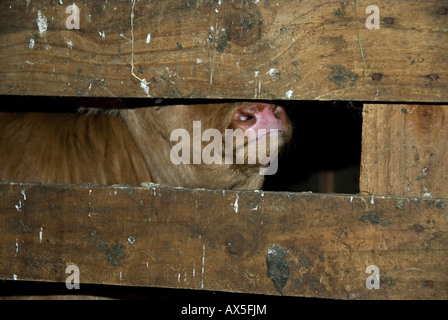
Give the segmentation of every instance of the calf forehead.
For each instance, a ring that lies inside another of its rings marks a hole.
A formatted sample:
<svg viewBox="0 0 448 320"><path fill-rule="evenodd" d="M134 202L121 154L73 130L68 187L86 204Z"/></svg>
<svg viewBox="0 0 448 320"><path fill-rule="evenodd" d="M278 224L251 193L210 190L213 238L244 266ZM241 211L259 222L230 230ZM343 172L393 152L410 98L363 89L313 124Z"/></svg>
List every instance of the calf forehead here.
<svg viewBox="0 0 448 320"><path fill-rule="evenodd" d="M177 105L165 106L159 109L157 113L158 117L169 120L173 126L184 126L191 125L192 121L202 121L204 125L206 125L219 128L223 124L229 124L233 114L243 103L221 103L219 104L206 104L184 105Z"/></svg>

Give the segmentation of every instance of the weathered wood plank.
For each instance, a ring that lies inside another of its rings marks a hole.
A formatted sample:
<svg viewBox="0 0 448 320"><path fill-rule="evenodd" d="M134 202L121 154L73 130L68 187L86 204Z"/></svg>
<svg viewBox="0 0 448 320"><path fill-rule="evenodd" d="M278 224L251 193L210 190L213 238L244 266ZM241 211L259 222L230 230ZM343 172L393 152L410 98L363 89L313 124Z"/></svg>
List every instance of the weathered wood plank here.
<svg viewBox="0 0 448 320"><path fill-rule="evenodd" d="M243 192L215 190L193 190L156 187L149 188L117 186L51 185L12 183L0 183L0 279L9 279L65 282L67 265L74 264L79 267L81 282L135 286L186 288L222 291L349 299L448 299L448 234L447 229L448 199L346 195L332 195L301 193ZM366 289L366 280L369 275L365 269L370 265L377 265L380 273L380 289Z"/></svg>
<svg viewBox="0 0 448 320"><path fill-rule="evenodd" d="M360 187L361 192L372 194L385 194L436 197L448 197L448 106L434 105L365 105L363 112L363 130Z"/></svg>
<svg viewBox="0 0 448 320"><path fill-rule="evenodd" d="M146 87L131 75L131 15L132 1L76 1L79 10L80 29L67 29L66 22L70 15L66 10L73 2L51 1L1 1L0 6L0 94L31 95L188 98L287 99L448 102L448 19L446 0L388 0L377 3L380 15L380 29L367 29L365 25L367 17L366 7L372 3L358 1L357 12L360 41L365 59L365 71L357 36L354 1L207 1L136 1L134 13L134 70L136 75L150 82Z"/></svg>

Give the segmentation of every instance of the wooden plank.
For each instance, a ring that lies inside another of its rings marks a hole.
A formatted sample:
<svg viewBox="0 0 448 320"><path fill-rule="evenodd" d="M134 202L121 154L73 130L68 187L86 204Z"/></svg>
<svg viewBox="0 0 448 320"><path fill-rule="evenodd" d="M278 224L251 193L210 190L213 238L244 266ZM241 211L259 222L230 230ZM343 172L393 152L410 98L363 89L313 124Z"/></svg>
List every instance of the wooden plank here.
<svg viewBox="0 0 448 320"><path fill-rule="evenodd" d="M434 105L365 105L363 112L362 160L360 179L360 189L362 193L377 194L387 194L432 197L448 197L448 106Z"/></svg>
<svg viewBox="0 0 448 320"><path fill-rule="evenodd" d="M370 3L358 1L356 21L354 1L236 1L137 1L134 10L134 42L132 42L131 21L132 1L77 0L76 4L79 9L79 29L67 29L67 19L72 24L71 11L65 12L72 2L45 0L41 1L1 1L0 6L0 94L27 95L183 98L281 99L448 102L448 18L446 0L389 0L378 2L380 29L369 30L366 26L366 8ZM144 85L131 75L132 48L134 48L134 71L137 76L151 83ZM360 43L364 54L364 62L361 56ZM359 42L356 25L359 30Z"/></svg>
<svg viewBox="0 0 448 320"><path fill-rule="evenodd" d="M177 189L154 186L148 188L120 186L58 185L46 185L23 183L0 183L0 279L64 282L67 278L66 267L73 264L79 267L81 284L86 283L198 289L218 291L346 299L448 299L448 235L447 231L448 199L431 199L425 198L319 194ZM365 270L370 264L379 267L380 289L367 289L366 280L371 274Z"/></svg>

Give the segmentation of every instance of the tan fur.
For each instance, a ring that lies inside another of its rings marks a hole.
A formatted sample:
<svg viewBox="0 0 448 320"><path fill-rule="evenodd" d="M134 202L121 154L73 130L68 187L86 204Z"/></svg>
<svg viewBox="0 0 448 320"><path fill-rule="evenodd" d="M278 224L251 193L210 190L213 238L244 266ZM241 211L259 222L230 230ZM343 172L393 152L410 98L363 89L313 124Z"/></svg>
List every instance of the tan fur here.
<svg viewBox="0 0 448 320"><path fill-rule="evenodd" d="M170 141L170 134L174 129L184 128L191 132L193 120L202 120L202 129L215 128L222 132L230 127L232 116L245 103L231 103L225 104L182 106L170 106L120 110L116 112L89 112L81 114L13 113L0 113L0 181L20 181L50 183L90 183L107 185L116 184L125 184L138 185L143 182L152 182L170 186L196 187L238 189L260 189L265 178L258 173L258 166L234 165L196 165L174 165L170 160L170 150L177 142ZM279 145L283 146L291 137L291 127L288 121Z"/></svg>

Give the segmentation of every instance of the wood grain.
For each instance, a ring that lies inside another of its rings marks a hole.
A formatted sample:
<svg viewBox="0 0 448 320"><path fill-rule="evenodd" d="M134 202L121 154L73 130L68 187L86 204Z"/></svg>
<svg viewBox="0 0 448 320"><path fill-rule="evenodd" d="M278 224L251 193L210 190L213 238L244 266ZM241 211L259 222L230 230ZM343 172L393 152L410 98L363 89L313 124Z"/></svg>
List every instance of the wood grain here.
<svg viewBox="0 0 448 320"><path fill-rule="evenodd" d="M387 194L432 197L448 197L448 106L436 105L365 105L363 113L363 129L360 186L361 192L372 194Z"/></svg>
<svg viewBox="0 0 448 320"><path fill-rule="evenodd" d="M0 6L0 94L27 95L180 98L285 99L448 102L448 18L446 1L388 0L377 4L380 11L380 30L366 28L366 4L358 2L358 24L355 17L354 2L337 0L323 1L170 1L136 1L134 13L134 70L136 75L150 83L146 87L131 75L131 1L75 1L80 10L80 29L66 29L66 21L69 15L65 10L70 3L46 0L42 1L1 1ZM365 71L357 36L356 23L365 59ZM46 20L46 31L40 30L37 23Z"/></svg>
<svg viewBox="0 0 448 320"><path fill-rule="evenodd" d="M216 190L199 190L164 188L156 186L148 188L119 186L59 185L47 185L16 183L0 183L0 279L66 282L66 266L73 264L79 267L81 284L86 283L198 289L219 291L346 299L448 299L447 257L448 237L447 228L448 200L394 196L331 195L304 193L244 192ZM365 282L369 274L365 269L370 265L376 265L380 272L380 289L367 289Z"/></svg>

